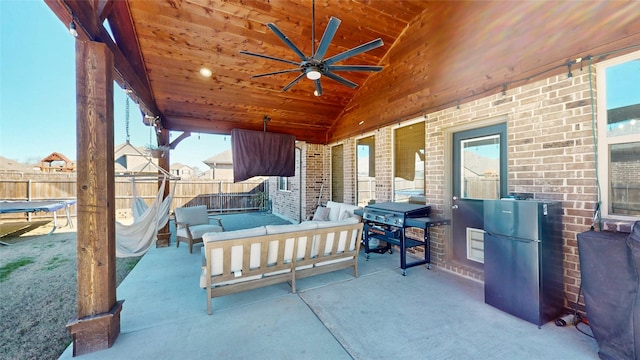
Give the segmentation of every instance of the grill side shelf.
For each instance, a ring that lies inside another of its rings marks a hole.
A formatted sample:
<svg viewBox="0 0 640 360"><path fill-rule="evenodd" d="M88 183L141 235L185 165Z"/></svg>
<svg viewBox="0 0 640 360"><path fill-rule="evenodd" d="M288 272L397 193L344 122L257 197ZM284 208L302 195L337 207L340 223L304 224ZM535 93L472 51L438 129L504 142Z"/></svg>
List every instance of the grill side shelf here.
<svg viewBox="0 0 640 360"><path fill-rule="evenodd" d="M427 264L427 268L430 269L430 243L428 234L428 230L425 230L425 237L423 241L407 238L404 234L404 228L388 227L382 228L366 221L363 234L364 250L368 261L370 252L381 253L388 251L392 253L391 245L397 245L400 249L400 266L402 270L402 275L405 276L407 268L425 264ZM411 262L407 262L407 249L413 247L424 246L424 258ZM376 239L384 242L388 245L384 246L379 246L374 249L369 249L369 240Z"/></svg>

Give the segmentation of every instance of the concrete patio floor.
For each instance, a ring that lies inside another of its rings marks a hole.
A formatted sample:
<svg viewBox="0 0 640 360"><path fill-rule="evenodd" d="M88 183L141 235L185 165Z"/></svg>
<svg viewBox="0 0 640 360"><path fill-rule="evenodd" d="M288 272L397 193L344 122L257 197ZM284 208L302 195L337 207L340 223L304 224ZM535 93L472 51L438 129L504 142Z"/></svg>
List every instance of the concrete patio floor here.
<svg viewBox="0 0 640 360"><path fill-rule="evenodd" d="M344 270L297 280L298 293L293 294L286 283L213 299L213 315L207 315L206 292L199 287L200 263L200 245L196 246L192 255L185 244L176 249L174 240L170 248L151 248L117 289L117 299L125 300L121 316L121 332L112 348L79 357L83 359L424 359L598 359L596 341L572 327L558 327L551 322L540 328L485 304L482 284L433 267L430 271L424 265L408 269L406 277L401 275L398 254L372 254L368 261L360 254L358 278L354 278L352 271ZM269 214L221 215L227 230L285 221ZM59 359L72 359L72 349L70 345Z"/></svg>

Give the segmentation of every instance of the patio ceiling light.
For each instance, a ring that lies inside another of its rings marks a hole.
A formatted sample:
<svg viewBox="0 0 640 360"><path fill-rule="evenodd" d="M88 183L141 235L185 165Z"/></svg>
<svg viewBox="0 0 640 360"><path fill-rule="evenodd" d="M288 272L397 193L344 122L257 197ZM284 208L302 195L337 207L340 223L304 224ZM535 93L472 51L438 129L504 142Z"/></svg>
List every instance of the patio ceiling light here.
<svg viewBox="0 0 640 360"><path fill-rule="evenodd" d="M212 75L212 71L209 69L205 67L202 67L199 71L200 75L204 77L211 77Z"/></svg>
<svg viewBox="0 0 640 360"><path fill-rule="evenodd" d="M78 37L78 34L75 23L72 18L72 20L69 24L69 31L72 36L77 37Z"/></svg>

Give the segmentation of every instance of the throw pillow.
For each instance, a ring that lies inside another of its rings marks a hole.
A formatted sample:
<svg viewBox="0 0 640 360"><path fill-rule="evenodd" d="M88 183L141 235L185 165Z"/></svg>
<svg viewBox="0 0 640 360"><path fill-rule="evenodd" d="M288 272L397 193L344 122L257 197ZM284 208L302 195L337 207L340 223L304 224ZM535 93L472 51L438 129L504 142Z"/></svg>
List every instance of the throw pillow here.
<svg viewBox="0 0 640 360"><path fill-rule="evenodd" d="M312 219L312 220L317 221L327 221L329 220L329 216L330 210L329 208L323 206L319 206L316 210Z"/></svg>
<svg viewBox="0 0 640 360"><path fill-rule="evenodd" d="M341 221L351 217L351 213L346 209L343 209L340 214L338 220Z"/></svg>

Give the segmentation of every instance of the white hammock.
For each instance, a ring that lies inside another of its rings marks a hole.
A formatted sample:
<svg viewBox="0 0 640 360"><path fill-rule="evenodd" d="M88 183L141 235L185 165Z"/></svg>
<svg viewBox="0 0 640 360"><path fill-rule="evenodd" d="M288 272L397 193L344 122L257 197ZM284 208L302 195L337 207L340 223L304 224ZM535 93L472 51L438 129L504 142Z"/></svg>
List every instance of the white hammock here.
<svg viewBox="0 0 640 360"><path fill-rule="evenodd" d="M148 207L142 198L136 196L135 183L132 187L132 213L134 220L129 226L116 221L116 256L121 258L128 257L140 256L146 253L157 240L157 232L165 226L169 220L169 212L173 196L173 191L163 200L166 176L162 182L157 195L153 202Z"/></svg>

